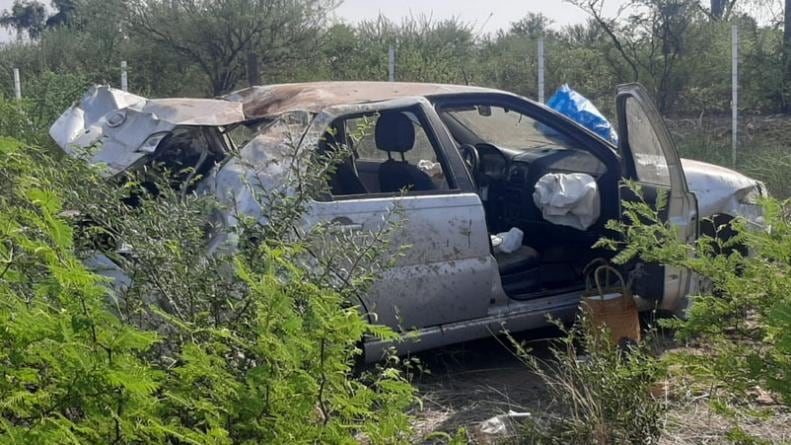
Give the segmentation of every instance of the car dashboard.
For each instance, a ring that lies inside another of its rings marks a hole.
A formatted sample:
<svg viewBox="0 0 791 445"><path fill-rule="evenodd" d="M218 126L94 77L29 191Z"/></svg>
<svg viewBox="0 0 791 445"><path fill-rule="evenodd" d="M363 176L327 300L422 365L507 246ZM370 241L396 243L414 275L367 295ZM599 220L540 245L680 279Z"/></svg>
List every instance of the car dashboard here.
<svg viewBox="0 0 791 445"><path fill-rule="evenodd" d="M489 144L477 144L480 159L479 170L487 190L486 197L487 215L490 215L490 227L497 231L507 230L511 227L525 227L543 220L540 210L533 203L533 193L537 182L542 176L552 173L585 173L599 181L606 172L606 167L603 162L587 151L570 148L551 146L525 151L519 151L503 148L499 148Z"/></svg>

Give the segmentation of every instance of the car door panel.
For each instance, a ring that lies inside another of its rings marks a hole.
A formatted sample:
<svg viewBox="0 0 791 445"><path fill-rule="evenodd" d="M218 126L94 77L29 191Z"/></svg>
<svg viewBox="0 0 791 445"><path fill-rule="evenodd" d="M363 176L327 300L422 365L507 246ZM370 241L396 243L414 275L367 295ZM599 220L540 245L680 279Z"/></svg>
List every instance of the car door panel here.
<svg viewBox="0 0 791 445"><path fill-rule="evenodd" d="M362 237L384 230L386 224L394 224L396 228L391 237L392 243L386 255L392 256L393 266L382 271L379 278L363 301L369 312L375 313L377 321L400 330L427 327L485 315L489 302L488 294L492 286L494 260L490 253L482 205L477 195L468 193L446 195L386 197L370 199L356 199L315 203L309 213L314 223L343 219L345 225L357 224Z"/></svg>
<svg viewBox="0 0 791 445"><path fill-rule="evenodd" d="M395 223L395 231L390 234L391 244L385 256L392 260L390 266L380 271L380 275L367 294L362 297L365 308L376 315L371 319L402 331L441 325L486 316L490 300L490 295L497 272L497 265L491 253L483 206L479 197L467 188L459 188L470 179L452 175L463 162L446 134L431 128L438 119L429 103L423 98L403 99L375 104L334 107L326 110L317 118L308 140L318 138L330 122L339 117L359 113L409 108L414 112L421 113L440 153L451 189L409 194L372 194L334 197L331 201L314 202L305 220L308 225L337 223L356 231L361 239L380 232L386 224ZM374 182L373 172L365 164L357 166L363 183Z"/></svg>
<svg viewBox="0 0 791 445"><path fill-rule="evenodd" d="M698 221L697 202L695 196L689 191L681 162L671 136L661 116L643 87L636 84L619 86L617 100L620 148L625 163L624 170L626 178L636 181L641 187L644 199L649 203L655 204L660 193L667 193L667 204L660 214L662 219L671 223L685 241L692 242L697 237ZM690 278L689 272L661 265L642 265L641 283L637 287L637 293L646 300L659 302L659 308L674 310L688 290ZM623 199L639 199L629 191L623 192Z"/></svg>

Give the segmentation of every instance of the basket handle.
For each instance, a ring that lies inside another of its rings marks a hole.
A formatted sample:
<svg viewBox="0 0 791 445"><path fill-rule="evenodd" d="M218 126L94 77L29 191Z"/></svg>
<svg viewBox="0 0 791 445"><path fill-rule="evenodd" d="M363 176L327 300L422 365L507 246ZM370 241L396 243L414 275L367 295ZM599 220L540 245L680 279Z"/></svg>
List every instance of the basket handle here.
<svg viewBox="0 0 791 445"><path fill-rule="evenodd" d="M584 268L582 272L585 277L586 283L586 289L589 291L593 291L595 286L593 278L595 270L600 266L604 266L608 264L608 262L605 258L599 257L589 262Z"/></svg>
<svg viewBox="0 0 791 445"><path fill-rule="evenodd" d="M603 264L595 269L593 273L595 285L603 302L604 298L604 294L600 279L602 271L607 273L607 274L605 283L609 284L610 273L614 274L618 279L625 296L627 289L626 283L623 277L619 271L613 267L607 264Z"/></svg>

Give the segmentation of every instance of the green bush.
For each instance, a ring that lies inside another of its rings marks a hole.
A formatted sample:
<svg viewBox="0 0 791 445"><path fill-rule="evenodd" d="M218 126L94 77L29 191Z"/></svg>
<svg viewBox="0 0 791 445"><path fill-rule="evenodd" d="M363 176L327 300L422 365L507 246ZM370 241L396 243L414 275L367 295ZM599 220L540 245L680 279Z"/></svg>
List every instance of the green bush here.
<svg viewBox="0 0 791 445"><path fill-rule="evenodd" d="M658 262L691 270L704 282L699 295L691 297L685 319L674 319L663 321L667 326L675 329L679 340L702 346L696 354L682 353L671 354L669 360L710 391L715 404L742 406L756 385L772 392L787 406L791 399L791 202L767 199L763 202L765 223L763 227L755 227L738 218L729 224L738 234L730 237L718 236L728 227L719 226L714 236L704 236L692 245L684 243L672 226L660 220L656 212L643 202L625 203L628 222L609 222L608 227L624 237L621 241L605 240L602 244L621 251L615 261L625 262L637 257L648 262ZM750 252L746 257L739 252Z"/></svg>
<svg viewBox="0 0 791 445"><path fill-rule="evenodd" d="M410 421L405 411L414 400L413 388L397 370L385 366L357 374L352 370L359 353L358 343L364 335L393 336L389 331L369 325L341 291L319 284L310 270L299 264L306 247L299 241L271 239L241 245L237 255L206 255L206 238L219 228L208 224L219 205L210 198L181 193L160 182L157 197L139 187L145 177L130 177L121 184L101 178L94 169L71 159L53 159L46 152L3 138L0 143L0 368L0 443L353 443L363 439L375 443L407 442ZM104 256L123 266L132 280L111 282L85 266ZM136 206L121 201L133 194Z"/></svg>
<svg viewBox="0 0 791 445"><path fill-rule="evenodd" d="M535 445L646 444L658 443L667 406L664 400L654 393L666 369L644 344L620 347L611 343L609 333L595 328L589 320L581 316L575 325L568 329L557 323L564 333L550 348L553 360L549 362L540 361L523 348L517 347L519 356L529 369L538 375L549 392L554 408L527 421L518 443Z"/></svg>
<svg viewBox="0 0 791 445"><path fill-rule="evenodd" d="M726 438L735 443L762 443L738 427L738 416L767 416L749 403L757 386L770 392L786 408L791 398L791 223L791 202L768 199L763 203L765 227L755 227L740 219L716 228L715 236L703 236L693 244L686 244L670 224L662 221L659 214L666 203L666 199L658 199L658 211L646 202L623 202L625 220L610 221L607 226L619 237L600 240L599 245L617 251L614 261L623 264L636 259L686 268L694 272L702 283L699 295L691 296L685 318L660 319L660 325L672 329L679 342L690 347L656 358L644 343L624 350L612 346L583 321L572 327L552 350L554 362L546 364L520 351L527 364L546 383L556 408L529 421L521 437L522 443L540 444L591 443L656 443L662 435L666 412L674 406L653 396L666 376L687 385L679 393L706 394L713 412L733 417L735 424ZM637 195L642 195L638 185L629 184Z"/></svg>
<svg viewBox="0 0 791 445"><path fill-rule="evenodd" d="M80 75L48 72L40 73L27 84L24 97L20 101L8 99L0 94L0 135L36 144L40 146L52 146L52 142L48 134L51 125L75 99L82 96L89 84L85 77Z"/></svg>

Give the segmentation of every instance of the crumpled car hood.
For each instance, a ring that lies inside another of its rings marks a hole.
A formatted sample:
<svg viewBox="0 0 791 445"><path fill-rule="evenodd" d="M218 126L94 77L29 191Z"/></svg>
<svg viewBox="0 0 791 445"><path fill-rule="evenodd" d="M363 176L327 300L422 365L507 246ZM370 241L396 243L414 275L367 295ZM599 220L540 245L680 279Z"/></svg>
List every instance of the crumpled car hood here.
<svg viewBox="0 0 791 445"><path fill-rule="evenodd" d="M50 135L61 148L73 155L77 150L96 147L95 151L91 151L91 162L105 164L111 176L128 168L145 156L154 152L161 141L177 126L222 126L244 121L245 117L240 103L209 99L149 99L106 86L93 86L86 93L80 102L73 105L60 116L50 129Z"/></svg>
<svg viewBox="0 0 791 445"><path fill-rule="evenodd" d="M681 159L689 188L697 197L700 216L704 218L719 214L744 217L749 221L760 224L763 222L762 211L759 205L759 198L768 196L765 185L761 182L724 167L688 159Z"/></svg>

